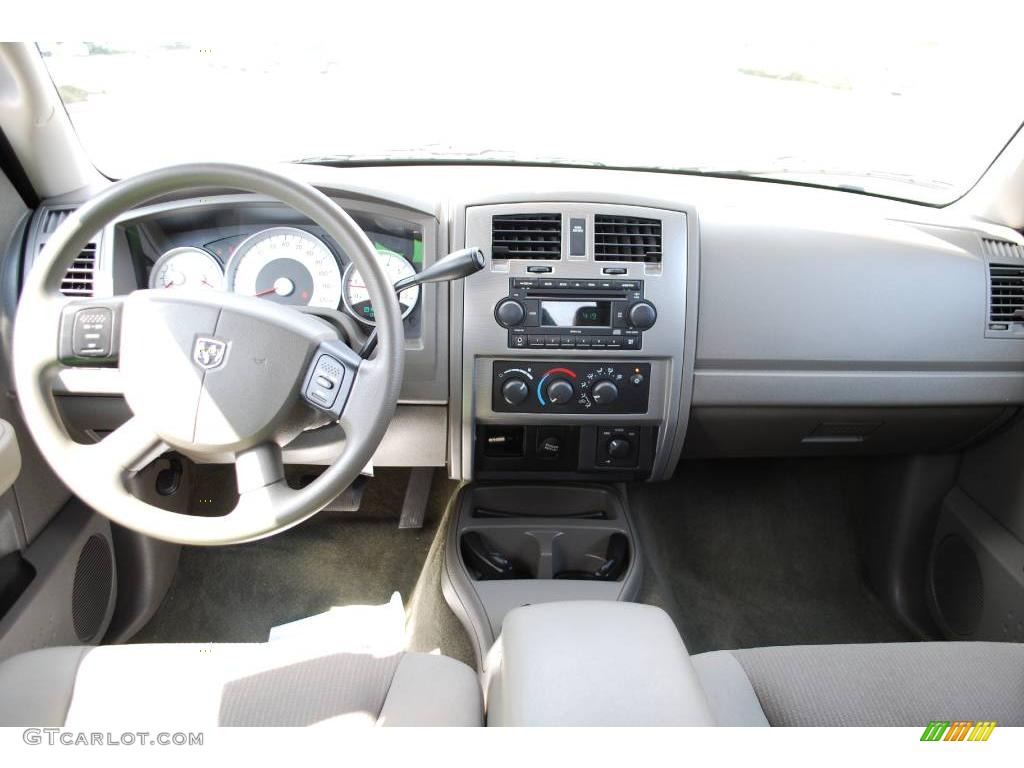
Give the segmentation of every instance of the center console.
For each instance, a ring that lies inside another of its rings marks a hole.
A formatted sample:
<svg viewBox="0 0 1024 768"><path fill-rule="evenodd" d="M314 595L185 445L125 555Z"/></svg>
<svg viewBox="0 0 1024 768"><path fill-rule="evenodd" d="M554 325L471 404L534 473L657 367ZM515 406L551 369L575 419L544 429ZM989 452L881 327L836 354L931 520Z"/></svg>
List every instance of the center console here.
<svg viewBox="0 0 1024 768"><path fill-rule="evenodd" d="M448 529L442 583L446 601L467 629L480 657L495 643L510 611L553 601L629 602L638 594L643 563L620 482L670 477L681 451L689 412L695 348L698 271L695 211L603 202L517 202L498 199L465 207L456 213L453 247L480 246L487 260L482 270L452 287L452 335L449 460L453 478L472 481L461 488Z"/></svg>
<svg viewBox="0 0 1024 768"><path fill-rule="evenodd" d="M456 289L453 299L453 328L461 332L461 356L453 353L452 474L463 479L627 480L666 477L676 464L685 431L692 376L697 282L695 217L691 211L603 203L545 202L472 205L465 208L465 244L483 248L487 261L485 268Z"/></svg>
<svg viewBox="0 0 1024 768"><path fill-rule="evenodd" d="M719 724L716 708L703 687L701 677L669 616L660 609L647 605L584 600L524 606L509 612L500 637L487 655L484 679L488 726L709 726ZM743 724L756 724L761 711L753 690L731 692L737 707L754 714Z"/></svg>

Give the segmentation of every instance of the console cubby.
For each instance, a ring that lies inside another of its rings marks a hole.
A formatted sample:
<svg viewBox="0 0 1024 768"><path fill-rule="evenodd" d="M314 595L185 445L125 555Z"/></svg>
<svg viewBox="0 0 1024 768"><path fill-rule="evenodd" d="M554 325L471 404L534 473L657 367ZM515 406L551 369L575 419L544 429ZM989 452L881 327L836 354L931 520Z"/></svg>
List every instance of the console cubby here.
<svg viewBox="0 0 1024 768"><path fill-rule="evenodd" d="M567 600L630 600L638 593L640 576L639 555L623 493L617 486L598 484L547 483L470 484L459 493L446 544L445 590L448 601L468 629L475 634L480 647L487 648L499 634L506 612L520 605ZM480 568L479 552L495 555Z"/></svg>

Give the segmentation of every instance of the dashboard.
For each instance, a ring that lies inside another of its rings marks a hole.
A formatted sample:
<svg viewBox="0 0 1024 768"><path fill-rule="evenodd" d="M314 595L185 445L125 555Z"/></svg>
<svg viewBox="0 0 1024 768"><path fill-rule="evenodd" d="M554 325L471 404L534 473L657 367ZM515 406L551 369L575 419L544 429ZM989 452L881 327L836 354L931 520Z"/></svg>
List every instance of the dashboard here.
<svg viewBox="0 0 1024 768"><path fill-rule="evenodd" d="M1013 418L1024 401L1024 240L1018 232L957 216L953 211L835 191L759 182L613 170L467 166L332 168L288 165L285 171L314 184L354 216L394 281L465 245L483 248L487 266L465 282L427 285L400 297L406 337L406 372L398 413L375 461L378 465L447 466L453 478L664 479L686 457L873 454L946 451L968 444ZM344 252L313 224L275 202L224 190L197 190L188 196L158 201L132 212L99 233L64 288L68 295L113 295L149 286L163 291L193 285L312 308L337 318L356 338L372 329L373 315L360 277ZM115 370L73 369L61 373L56 392L67 422L85 436L100 436L125 417ZM306 434L284 450L289 463L328 463L345 438L326 427ZM49 201L35 215L25 241L25 270L58 222L84 198Z"/></svg>

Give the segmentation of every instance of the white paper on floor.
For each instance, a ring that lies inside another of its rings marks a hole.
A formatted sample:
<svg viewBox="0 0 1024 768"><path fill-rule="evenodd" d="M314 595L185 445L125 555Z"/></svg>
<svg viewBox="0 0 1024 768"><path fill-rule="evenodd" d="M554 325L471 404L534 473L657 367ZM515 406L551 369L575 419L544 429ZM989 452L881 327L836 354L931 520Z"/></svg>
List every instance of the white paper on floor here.
<svg viewBox="0 0 1024 768"><path fill-rule="evenodd" d="M270 642L293 641L308 644L324 644L334 651L369 651L377 655L401 652L405 647L405 612L401 595L394 591L388 603L373 606L367 605L336 606L323 613L270 628L269 638Z"/></svg>

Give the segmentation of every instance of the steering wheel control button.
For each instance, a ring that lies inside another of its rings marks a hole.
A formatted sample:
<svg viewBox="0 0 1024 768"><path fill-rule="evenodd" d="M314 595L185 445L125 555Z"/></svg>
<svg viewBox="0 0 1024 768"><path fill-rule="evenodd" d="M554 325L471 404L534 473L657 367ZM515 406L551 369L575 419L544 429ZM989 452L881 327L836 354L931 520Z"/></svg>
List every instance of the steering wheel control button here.
<svg viewBox="0 0 1024 768"><path fill-rule="evenodd" d="M307 390L307 397L323 408L330 409L334 405L339 389L344 377L344 367L341 362L326 354L322 354L317 361L310 384Z"/></svg>
<svg viewBox="0 0 1024 768"><path fill-rule="evenodd" d="M110 302L73 302L63 307L58 342L58 357L63 365L104 366L117 364L120 352L122 304L117 299Z"/></svg>
<svg viewBox="0 0 1024 768"><path fill-rule="evenodd" d="M110 308L98 307L79 310L75 315L72 343L72 349L75 356L88 357L107 357L110 353L113 322L113 312Z"/></svg>
<svg viewBox="0 0 1024 768"><path fill-rule="evenodd" d="M321 344L313 356L313 360L304 379L302 394L305 401L317 409L339 418L344 407L360 364L362 361L356 353L341 341L333 340Z"/></svg>

